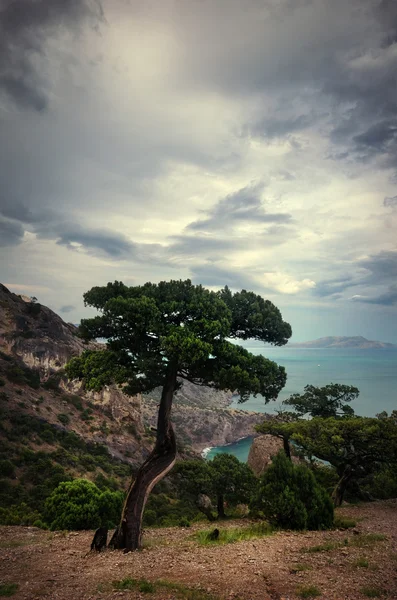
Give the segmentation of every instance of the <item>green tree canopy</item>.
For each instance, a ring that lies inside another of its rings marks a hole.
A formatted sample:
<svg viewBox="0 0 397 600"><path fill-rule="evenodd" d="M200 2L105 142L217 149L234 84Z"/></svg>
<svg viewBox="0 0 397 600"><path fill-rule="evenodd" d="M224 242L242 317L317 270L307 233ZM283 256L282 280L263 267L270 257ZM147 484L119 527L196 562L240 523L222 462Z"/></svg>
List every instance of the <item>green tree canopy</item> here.
<svg viewBox="0 0 397 600"><path fill-rule="evenodd" d="M113 527L118 521L123 501L123 494L119 492L101 491L95 484L85 479L77 479L69 482L63 482L54 490L46 501L44 514L47 524L54 530L78 530L93 529L101 526Z"/></svg>
<svg viewBox="0 0 397 600"><path fill-rule="evenodd" d="M230 389L239 393L242 402L252 395L262 394L266 402L276 398L286 381L285 369L263 356L255 356L242 347L231 343L228 338L243 339L252 338L278 345L284 345L291 335L291 326L283 321L280 311L269 301L247 290L233 294L227 287L215 293L187 280L128 287L117 281L106 286L93 288L84 295L85 304L98 309L101 314L91 319L83 320L80 329L84 339L107 338L107 348L102 351L88 351L70 361L67 371L69 377L83 379L87 388L98 390L104 385L113 383L122 384L125 392L131 394L149 391L161 385L162 391L158 417L156 447L141 468L134 483L130 488L123 515L118 545L132 551L140 546L142 514L147 497L154 483L166 474L175 462L176 450L175 438L170 419L173 394L183 380L220 389Z"/></svg>
<svg viewBox="0 0 397 600"><path fill-rule="evenodd" d="M218 514L218 518L225 518L224 501L233 506L241 503L248 504L256 488L258 481L250 467L245 463L241 462L233 455L225 453L215 456L212 461L190 460L178 463L177 470L181 492L195 499L201 493L216 501Z"/></svg>
<svg viewBox="0 0 397 600"><path fill-rule="evenodd" d="M339 419L341 418L316 418L309 420L301 420L289 423L277 423L277 433L287 435L291 439L295 441L307 456L315 457L328 462L336 469L339 479L333 495L335 505L341 504L346 488L351 481L358 481L374 471L382 464L394 464L397 459L397 425L394 419L390 417L378 418L355 417ZM267 433L271 433L268 423L264 423L259 430Z"/></svg>
<svg viewBox="0 0 397 600"><path fill-rule="evenodd" d="M282 449L273 459L272 463L262 476L258 488L258 492L251 505L253 509L261 512L273 525L290 529L326 529L331 527L333 523L333 506L330 498L327 493L317 482L313 474L306 465L295 466L286 456Z"/></svg>
<svg viewBox="0 0 397 600"><path fill-rule="evenodd" d="M310 415L312 417L321 417L325 418L332 417L336 418L350 416L354 415L354 410L347 404L358 397L359 391L356 387L332 383L322 387L318 387L311 385L305 386L303 394L293 394L288 399L284 400L284 404L292 407L298 416Z"/></svg>

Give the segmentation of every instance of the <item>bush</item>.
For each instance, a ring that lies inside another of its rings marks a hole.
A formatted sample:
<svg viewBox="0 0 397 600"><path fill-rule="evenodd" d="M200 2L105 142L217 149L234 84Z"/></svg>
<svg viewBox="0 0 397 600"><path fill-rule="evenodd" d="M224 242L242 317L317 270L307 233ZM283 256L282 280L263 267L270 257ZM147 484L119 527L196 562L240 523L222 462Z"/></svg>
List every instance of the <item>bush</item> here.
<svg viewBox="0 0 397 600"><path fill-rule="evenodd" d="M7 460L0 460L0 476L3 477L1 476L12 478L15 476L15 472L14 465L10 462L12 461L5 459Z"/></svg>
<svg viewBox="0 0 397 600"><path fill-rule="evenodd" d="M59 414L58 415L58 420L64 425L68 425L70 422L70 418L67 414L61 413Z"/></svg>
<svg viewBox="0 0 397 600"><path fill-rule="evenodd" d="M61 483L52 493L45 503L44 518L52 530L75 530L94 529L100 526L113 527L118 523L121 512L124 495L120 492L101 491L94 483L84 479L77 479L73 481Z"/></svg>
<svg viewBox="0 0 397 600"><path fill-rule="evenodd" d="M332 501L326 491L317 483L313 474L307 466L303 465L295 466L286 456L284 451L280 451L269 468L264 474L261 479L258 492L250 508L259 512L275 526L291 529L309 529L314 530L332 528L334 517Z"/></svg>

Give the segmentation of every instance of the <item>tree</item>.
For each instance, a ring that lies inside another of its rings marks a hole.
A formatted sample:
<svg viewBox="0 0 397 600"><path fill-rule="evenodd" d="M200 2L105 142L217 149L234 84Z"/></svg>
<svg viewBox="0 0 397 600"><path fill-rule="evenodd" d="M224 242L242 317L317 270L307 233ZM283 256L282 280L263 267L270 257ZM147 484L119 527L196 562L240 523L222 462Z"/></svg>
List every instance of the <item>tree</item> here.
<svg viewBox="0 0 397 600"><path fill-rule="evenodd" d="M308 457L315 457L331 464L336 470L338 477L338 482L333 493L334 506L339 506L343 501L345 492L349 484L356 483L361 479L375 472L383 464L395 464L397 457L397 425L393 417L380 419L363 417L339 418L316 418L306 421L302 420L278 425L279 431L285 429L287 435L294 440Z"/></svg>
<svg viewBox="0 0 397 600"><path fill-rule="evenodd" d="M248 504L257 486L257 479L249 466L245 463L241 462L233 455L224 453L216 456L211 461L195 460L184 461L178 464L177 471L179 479L179 486L182 494L188 496L192 499L196 499L200 495L204 495L216 501L218 518L225 518L224 502L234 506L240 503ZM200 508L210 521L214 518L211 511L200 505Z"/></svg>
<svg viewBox="0 0 397 600"><path fill-rule="evenodd" d="M123 494L119 492L102 491L93 483L84 479L78 479L68 482L61 482L48 498L45 505L45 519L51 529L74 530L92 529L101 526L111 527L117 522L123 500Z"/></svg>
<svg viewBox="0 0 397 600"><path fill-rule="evenodd" d="M265 434L269 434L282 440L285 454L289 460L291 456L290 440L295 431L295 424L297 420L296 415L290 412L284 412L280 411L277 417L272 419L266 420L262 424L255 427L258 432Z"/></svg>
<svg viewBox="0 0 397 600"><path fill-rule="evenodd" d="M250 507L260 511L273 525L290 529L327 529L333 525L333 508L331 500L327 493L317 482L313 474L306 465L295 466L286 456L282 449L274 458L272 463L262 476L259 485L258 493Z"/></svg>
<svg viewBox="0 0 397 600"><path fill-rule="evenodd" d="M234 456L230 454L225 453L216 455L210 463L210 467L213 473L213 485L217 500L217 504L218 518L225 518L224 505L225 501L231 505L244 504L248 504L255 489L257 484L257 480L251 468L245 463L241 462Z"/></svg>
<svg viewBox="0 0 397 600"><path fill-rule="evenodd" d="M322 387L318 387L311 385L304 386L304 394L294 394L282 402L288 406L292 406L298 416L310 415L312 417L321 417L325 418L332 417L336 418L339 417L354 416L354 410L345 403L350 402L358 397L359 391L356 387L332 383Z"/></svg>
<svg viewBox="0 0 397 600"><path fill-rule="evenodd" d="M136 479L130 485L115 546L131 551L140 547L142 515L147 498L152 488L173 466L176 458L176 442L170 419L173 396L183 380L220 389L237 390L243 403L251 395L261 394L266 402L276 398L286 381L285 369L262 356L255 356L240 346L231 343L228 339L256 339L276 345L284 345L291 335L291 326L283 321L280 311L269 301L245 290L234 294L226 287L217 293L185 280L145 284L141 286L128 287L117 281L106 286L93 288L84 295L84 303L101 311L99 316L82 321L81 332L84 339L107 338L107 349L102 351L87 351L81 356L71 360L67 369L69 377L83 379L87 388L95 390L112 383L123 385L123 391L130 394L150 391L161 385L162 391L158 415L156 444L152 452L139 470Z"/></svg>

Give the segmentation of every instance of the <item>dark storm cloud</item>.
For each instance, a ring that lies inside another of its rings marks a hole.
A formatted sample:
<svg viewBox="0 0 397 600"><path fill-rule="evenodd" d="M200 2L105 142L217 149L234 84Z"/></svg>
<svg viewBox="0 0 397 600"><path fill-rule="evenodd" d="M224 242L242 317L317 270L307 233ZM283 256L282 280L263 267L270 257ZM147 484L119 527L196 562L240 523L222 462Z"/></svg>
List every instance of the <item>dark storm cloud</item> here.
<svg viewBox="0 0 397 600"><path fill-rule="evenodd" d="M390 197L385 197L383 203L384 206L387 207L393 207L391 208L397 207L397 194L396 196Z"/></svg>
<svg viewBox="0 0 397 600"><path fill-rule="evenodd" d="M47 35L55 34L58 28L75 30L84 19L90 18L94 24L104 17L99 0L3 0L0 10L0 89L14 102L21 107L42 111L46 106L48 101L49 83L43 75L45 69L42 63L39 68L40 61L46 57L45 44Z"/></svg>
<svg viewBox="0 0 397 600"><path fill-rule="evenodd" d="M57 240L57 245L63 245L70 249L74 249L80 245L85 249L89 251L93 251L94 255L98 251L112 258L120 258L130 256L131 258L137 255L137 246L122 235L114 232L103 230L85 230L78 228L74 230L69 230L62 232Z"/></svg>
<svg viewBox="0 0 397 600"><path fill-rule="evenodd" d="M332 296L333 297L337 296L341 292L345 290L355 284L354 278L350 276L343 277L327 280L318 282L313 290L313 294L317 296L324 297Z"/></svg>
<svg viewBox="0 0 397 600"><path fill-rule="evenodd" d="M16 223L11 221L5 220L0 218L0 246L4 247L9 246L17 245L21 242L24 235L24 230L20 223Z"/></svg>
<svg viewBox="0 0 397 600"><path fill-rule="evenodd" d="M357 296L352 298L353 301L366 303L387 306L397 306L397 284L396 284L389 287L387 291L381 294L370 297L362 296Z"/></svg>
<svg viewBox="0 0 397 600"><path fill-rule="evenodd" d="M208 218L195 221L189 224L186 229L188 231L201 231L222 230L227 226L231 227L243 223L260 223L264 224L275 223L290 223L292 219L291 215L287 213L267 213L264 208L261 197L263 186L254 185L245 187L221 200L211 209L206 212Z"/></svg>
<svg viewBox="0 0 397 600"><path fill-rule="evenodd" d="M383 251L356 262L355 266L364 271L360 274L355 276L347 276L326 281L318 282L313 292L315 295L333 297L335 293L342 292L354 287L365 290L363 292L357 293L351 298L352 301L389 306L395 306L397 297L397 251Z"/></svg>
<svg viewBox="0 0 397 600"><path fill-rule="evenodd" d="M77 308L76 306L70 305L64 305L59 308L59 312L66 314L71 312Z"/></svg>
<svg viewBox="0 0 397 600"><path fill-rule="evenodd" d="M240 289L245 288L252 289L255 285L253 278L252 278L240 269L227 269L220 267L213 263L207 263L191 267L192 280L196 283L200 283L205 286L216 286L220 288L226 285L234 289Z"/></svg>
<svg viewBox="0 0 397 600"><path fill-rule="evenodd" d="M294 133L299 132L313 125L318 118L313 115L300 115L283 119L275 118L267 118L251 125L245 127L247 133L255 137L263 137L269 139L282 138Z"/></svg>

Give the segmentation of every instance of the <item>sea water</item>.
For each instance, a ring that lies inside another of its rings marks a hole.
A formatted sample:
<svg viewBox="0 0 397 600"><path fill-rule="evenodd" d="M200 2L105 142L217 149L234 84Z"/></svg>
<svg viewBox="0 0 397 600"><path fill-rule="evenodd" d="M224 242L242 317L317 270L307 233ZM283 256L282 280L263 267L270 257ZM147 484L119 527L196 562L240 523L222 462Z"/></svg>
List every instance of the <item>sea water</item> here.
<svg viewBox="0 0 397 600"><path fill-rule="evenodd" d="M261 354L285 367L287 374L287 383L276 401L272 401L266 404L262 396L252 397L245 403L238 403L238 398L233 400L231 407L246 410L274 414L282 407L282 402L293 393L303 393L305 385L323 386L330 383L337 383L356 386L360 391L359 397L350 404L358 415L371 417L384 410L390 412L397 409L397 349L318 349L260 348L246 346L248 350L254 354ZM230 445L212 448L205 453L209 460L217 454L227 452L233 454L242 461L246 461L253 438L246 438ZM289 409L284 405L284 409Z"/></svg>

